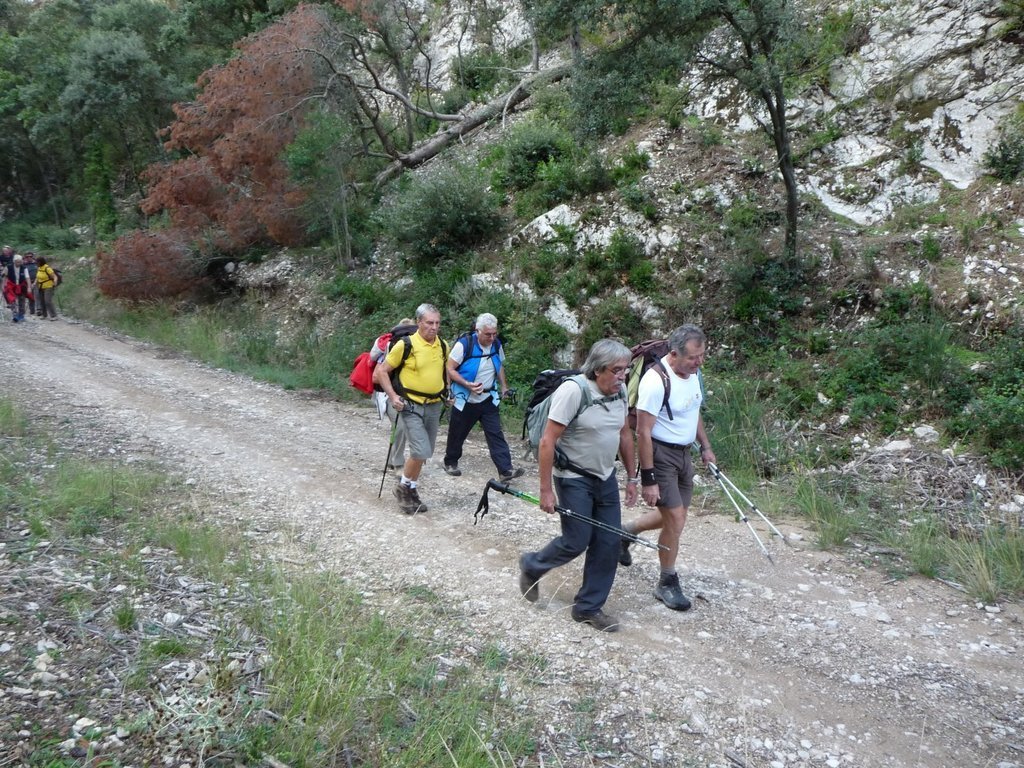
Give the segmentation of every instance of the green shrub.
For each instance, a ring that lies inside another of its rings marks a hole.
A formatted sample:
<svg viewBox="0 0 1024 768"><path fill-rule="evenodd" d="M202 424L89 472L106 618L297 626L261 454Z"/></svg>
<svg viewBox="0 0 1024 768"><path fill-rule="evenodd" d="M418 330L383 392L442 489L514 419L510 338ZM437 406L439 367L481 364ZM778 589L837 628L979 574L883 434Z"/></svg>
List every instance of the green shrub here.
<svg viewBox="0 0 1024 768"><path fill-rule="evenodd" d="M954 353L951 328L940 318L934 317L927 321L904 320L890 324L873 325L858 332L844 344L838 345L841 351L831 365L822 372L821 382L822 390L850 415L853 427L867 422L883 433L891 433L908 421L926 415L946 416L957 413L970 397L970 374Z"/></svg>
<svg viewBox="0 0 1024 768"><path fill-rule="evenodd" d="M351 275L347 273L340 273L326 288L326 292L329 298L334 299L344 298L353 304L358 312L364 316L372 315L382 306L395 306L399 304L399 290L395 288L391 282L379 281Z"/></svg>
<svg viewBox="0 0 1024 768"><path fill-rule="evenodd" d="M452 64L453 78L467 95L473 99L478 99L492 91L497 84L503 80L508 67L502 55L492 50L478 50L456 58Z"/></svg>
<svg viewBox="0 0 1024 768"><path fill-rule="evenodd" d="M972 435L980 447L987 451L994 465L1018 471L1024 467L1024 328L1016 327L1007 333L991 351L988 364L981 372L981 380L967 409L955 420L954 425L964 434Z"/></svg>
<svg viewBox="0 0 1024 768"><path fill-rule="evenodd" d="M540 371L553 367L553 362L570 341L568 332L541 313L535 304L519 302L506 322L499 314L499 322L504 322L501 333L506 346L508 356L506 374L511 387L525 391Z"/></svg>
<svg viewBox="0 0 1024 768"><path fill-rule="evenodd" d="M606 260L615 271L619 273L629 272L635 265L643 262L647 259L642 241L634 235L618 228L612 235L604 253Z"/></svg>
<svg viewBox="0 0 1024 768"><path fill-rule="evenodd" d="M413 265L422 270L430 267L439 260L457 256L493 236L501 221L495 196L489 189L482 173L473 166L455 164L443 166L433 172L414 179L380 210L379 222L396 243L409 249Z"/></svg>
<svg viewBox="0 0 1024 768"><path fill-rule="evenodd" d="M611 171L612 177L617 184L621 185L634 183L649 170L651 158L647 152L638 149L633 143L613 166Z"/></svg>
<svg viewBox="0 0 1024 768"><path fill-rule="evenodd" d="M617 296L603 301L595 308L578 340L577 355L581 360L595 342L603 338L618 338L629 347L647 336L647 329L642 317L625 298Z"/></svg>
<svg viewBox="0 0 1024 768"><path fill-rule="evenodd" d="M924 259L930 263L936 263L940 261L942 254L941 243L935 235L931 233L927 233L923 239L921 245L921 254Z"/></svg>
<svg viewBox="0 0 1024 768"><path fill-rule="evenodd" d="M649 190L634 183L622 188L621 193L623 201L628 208L640 214L649 221L656 222L658 218L657 204L655 195Z"/></svg>
<svg viewBox="0 0 1024 768"><path fill-rule="evenodd" d="M494 180L497 185L506 190L525 190L536 181L540 164L571 156L573 145L572 137L566 130L550 120L541 119L522 122L513 128L499 150L500 159Z"/></svg>
<svg viewBox="0 0 1024 768"><path fill-rule="evenodd" d="M983 161L987 171L993 176L1005 182L1013 181L1024 173L1024 106L1020 106L1012 115L1005 119L1001 127L1001 137L995 146L984 154Z"/></svg>

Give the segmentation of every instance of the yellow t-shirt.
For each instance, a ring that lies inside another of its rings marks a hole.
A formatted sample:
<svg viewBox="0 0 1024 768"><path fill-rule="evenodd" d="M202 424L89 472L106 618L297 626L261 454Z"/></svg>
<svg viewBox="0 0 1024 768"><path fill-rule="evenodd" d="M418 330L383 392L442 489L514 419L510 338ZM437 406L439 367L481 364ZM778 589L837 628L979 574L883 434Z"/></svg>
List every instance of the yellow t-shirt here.
<svg viewBox="0 0 1024 768"><path fill-rule="evenodd" d="M435 402L442 399L445 386L445 370L446 346L439 337L431 344L427 342L416 332L408 337L412 343L412 349L402 366L405 340L398 340L385 357L385 361L394 368L399 368L398 377L404 392L399 392L415 403Z"/></svg>

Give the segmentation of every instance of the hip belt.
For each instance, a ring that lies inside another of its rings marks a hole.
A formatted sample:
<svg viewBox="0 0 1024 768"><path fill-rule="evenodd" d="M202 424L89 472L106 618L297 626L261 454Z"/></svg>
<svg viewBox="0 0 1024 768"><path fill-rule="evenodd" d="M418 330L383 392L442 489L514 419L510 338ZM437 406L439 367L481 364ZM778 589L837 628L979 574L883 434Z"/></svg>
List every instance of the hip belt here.
<svg viewBox="0 0 1024 768"><path fill-rule="evenodd" d="M687 444L683 445L679 444L675 444L660 440L652 437L652 442L669 449L684 451L688 451L691 447L692 444Z"/></svg>

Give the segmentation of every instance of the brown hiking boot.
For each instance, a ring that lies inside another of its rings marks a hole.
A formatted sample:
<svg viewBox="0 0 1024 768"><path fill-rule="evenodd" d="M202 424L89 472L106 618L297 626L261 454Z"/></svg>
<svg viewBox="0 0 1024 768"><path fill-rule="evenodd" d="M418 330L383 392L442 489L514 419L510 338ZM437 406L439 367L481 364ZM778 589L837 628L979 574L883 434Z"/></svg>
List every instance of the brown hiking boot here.
<svg viewBox="0 0 1024 768"><path fill-rule="evenodd" d="M572 614L573 620L579 623L585 623L602 632L618 632L620 624L617 620L600 610L592 613L579 613L574 610Z"/></svg>
<svg viewBox="0 0 1024 768"><path fill-rule="evenodd" d="M395 487L393 492L398 502L400 511L407 515L413 515L420 511L420 507L423 506L413 488L400 482Z"/></svg>
<svg viewBox="0 0 1024 768"><path fill-rule="evenodd" d="M519 586L522 596L529 602L534 603L538 600L539 594L538 584L540 580L527 573L523 566L523 560L526 555L521 555L519 563L520 567Z"/></svg>
<svg viewBox="0 0 1024 768"><path fill-rule="evenodd" d="M426 504L419 497L417 488L410 488L411 496L412 500L417 504L417 508L414 513L414 514L427 512L428 508Z"/></svg>

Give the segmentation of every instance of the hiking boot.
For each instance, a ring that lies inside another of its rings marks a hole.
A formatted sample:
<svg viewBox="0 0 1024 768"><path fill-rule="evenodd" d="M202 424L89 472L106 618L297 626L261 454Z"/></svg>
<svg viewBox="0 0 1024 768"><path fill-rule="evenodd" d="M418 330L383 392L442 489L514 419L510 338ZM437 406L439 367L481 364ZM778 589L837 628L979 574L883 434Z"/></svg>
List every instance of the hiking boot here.
<svg viewBox="0 0 1024 768"><path fill-rule="evenodd" d="M618 561L620 565L628 567L632 564L633 560L629 547L630 548L632 541L623 538L620 542L620 552L618 557Z"/></svg>
<svg viewBox="0 0 1024 768"><path fill-rule="evenodd" d="M602 632L617 632L620 626L617 620L600 610L592 613L580 613L573 611L572 616L573 620L579 623L585 623Z"/></svg>
<svg viewBox="0 0 1024 768"><path fill-rule="evenodd" d="M501 482L506 483L514 479L522 476L525 472L524 468L520 467L514 467L506 472L499 473L499 478Z"/></svg>
<svg viewBox="0 0 1024 768"><path fill-rule="evenodd" d="M521 555L519 562L520 567L519 586L522 595L528 602L535 603L539 596L538 579L528 574L524 568L523 563L525 555Z"/></svg>
<svg viewBox="0 0 1024 768"><path fill-rule="evenodd" d="M454 477L458 477L462 475L462 471L457 464L452 464L444 463L444 471L449 475Z"/></svg>
<svg viewBox="0 0 1024 768"><path fill-rule="evenodd" d="M399 504L400 511L407 515L413 515L420 511L422 504L414 490L409 486L399 482L395 487L393 492Z"/></svg>
<svg viewBox="0 0 1024 768"><path fill-rule="evenodd" d="M411 499L416 503L417 507L413 514L425 513L429 510L427 506L419 497L417 488L410 488Z"/></svg>
<svg viewBox="0 0 1024 768"><path fill-rule="evenodd" d="M679 611L688 611L691 607L691 601L682 593L677 573L669 575L662 575L660 579L659 584L654 593L655 597L671 609Z"/></svg>

